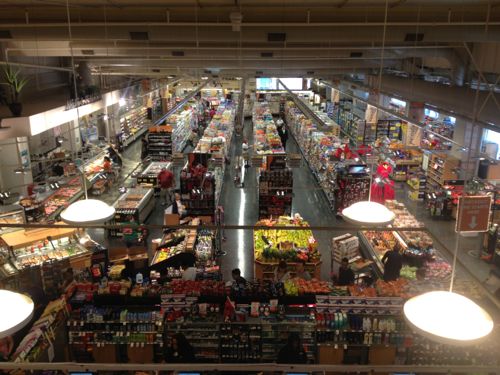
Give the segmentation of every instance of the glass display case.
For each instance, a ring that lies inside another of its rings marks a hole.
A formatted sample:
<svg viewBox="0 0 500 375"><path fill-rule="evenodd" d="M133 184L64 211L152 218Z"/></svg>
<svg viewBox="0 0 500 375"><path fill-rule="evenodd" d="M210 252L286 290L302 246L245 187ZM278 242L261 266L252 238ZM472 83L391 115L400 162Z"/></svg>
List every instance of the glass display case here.
<svg viewBox="0 0 500 375"><path fill-rule="evenodd" d="M4 265L9 263L16 270L21 270L32 267L40 266L47 262L58 261L79 255L88 253L87 249L79 243L79 238L78 231L73 228L55 228L51 229L21 230L3 234L0 238L0 258L4 260ZM11 269L7 265L7 270Z"/></svg>
<svg viewBox="0 0 500 375"><path fill-rule="evenodd" d="M6 227L1 226L3 224L25 224L25 216L23 207L19 205L9 205L5 206L0 206L0 231L0 235L14 231L18 230L18 228Z"/></svg>

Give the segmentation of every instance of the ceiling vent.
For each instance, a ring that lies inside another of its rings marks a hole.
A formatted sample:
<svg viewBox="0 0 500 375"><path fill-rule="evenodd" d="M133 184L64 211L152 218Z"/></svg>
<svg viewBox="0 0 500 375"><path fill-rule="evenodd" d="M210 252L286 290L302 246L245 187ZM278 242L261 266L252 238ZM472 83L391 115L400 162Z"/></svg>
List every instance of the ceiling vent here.
<svg viewBox="0 0 500 375"><path fill-rule="evenodd" d="M351 52L350 55L351 58L361 58L363 55L363 53L361 52Z"/></svg>
<svg viewBox="0 0 500 375"><path fill-rule="evenodd" d="M149 33L147 32L129 32L131 41L132 40L149 40Z"/></svg>
<svg viewBox="0 0 500 375"><path fill-rule="evenodd" d="M263 73L263 71L256 71L255 74L258 75L262 75Z"/></svg>
<svg viewBox="0 0 500 375"><path fill-rule="evenodd" d="M81 50L82 55L86 55L88 56L96 54L94 52L94 50L88 49L83 49L85 50Z"/></svg>
<svg viewBox="0 0 500 375"><path fill-rule="evenodd" d="M273 57L273 53L271 52L261 52L261 57L267 58L271 58Z"/></svg>
<svg viewBox="0 0 500 375"><path fill-rule="evenodd" d="M152 72L155 73L160 73L160 69L152 69Z"/></svg>
<svg viewBox="0 0 500 375"><path fill-rule="evenodd" d="M8 30L0 30L0 39L12 39L12 35L10 31Z"/></svg>
<svg viewBox="0 0 500 375"><path fill-rule="evenodd" d="M185 55L184 51L172 51L172 56L177 57L183 57Z"/></svg>
<svg viewBox="0 0 500 375"><path fill-rule="evenodd" d="M286 33L269 33L267 34L268 40L268 42L285 42L286 40Z"/></svg>
<svg viewBox="0 0 500 375"><path fill-rule="evenodd" d="M206 75L212 74L211 70L204 70L204 74L208 74Z"/></svg>
<svg viewBox="0 0 500 375"><path fill-rule="evenodd" d="M424 37L424 34L422 33L409 33L405 35L404 41L407 42L419 42L423 41Z"/></svg>
<svg viewBox="0 0 500 375"><path fill-rule="evenodd" d="M313 76L315 72L313 71L308 71L306 72L308 76Z"/></svg>

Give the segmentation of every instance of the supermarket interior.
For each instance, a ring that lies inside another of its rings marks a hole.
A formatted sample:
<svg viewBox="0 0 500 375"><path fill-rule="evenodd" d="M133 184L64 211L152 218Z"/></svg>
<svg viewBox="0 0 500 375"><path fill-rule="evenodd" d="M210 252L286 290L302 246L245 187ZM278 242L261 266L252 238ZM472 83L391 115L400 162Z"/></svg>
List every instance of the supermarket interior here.
<svg viewBox="0 0 500 375"><path fill-rule="evenodd" d="M159 374L258 373L500 374L500 7L496 1L352 0L283 1L217 0L95 0L35 1L0 1L0 370L14 374Z"/></svg>

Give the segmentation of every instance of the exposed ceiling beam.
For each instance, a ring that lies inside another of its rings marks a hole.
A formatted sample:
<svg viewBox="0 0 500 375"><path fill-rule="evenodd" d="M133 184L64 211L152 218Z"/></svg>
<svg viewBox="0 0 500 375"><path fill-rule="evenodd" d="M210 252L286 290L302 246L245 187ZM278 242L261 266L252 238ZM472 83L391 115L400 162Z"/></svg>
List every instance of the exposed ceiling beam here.
<svg viewBox="0 0 500 375"><path fill-rule="evenodd" d="M73 72L73 69L69 68L52 66L39 65L35 64L22 63L7 61L0 61L0 65L10 65L28 68L38 69L53 70L69 72Z"/></svg>

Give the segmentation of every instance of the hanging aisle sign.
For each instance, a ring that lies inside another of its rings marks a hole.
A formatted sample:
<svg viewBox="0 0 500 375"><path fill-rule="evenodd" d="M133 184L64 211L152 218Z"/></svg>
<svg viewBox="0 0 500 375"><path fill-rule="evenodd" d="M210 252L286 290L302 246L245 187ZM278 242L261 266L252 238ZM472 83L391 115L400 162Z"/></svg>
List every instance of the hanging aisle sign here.
<svg viewBox="0 0 500 375"><path fill-rule="evenodd" d="M489 222L492 200L490 196L467 196L459 198L458 211L455 231L459 233L462 232L486 232L489 226Z"/></svg>

